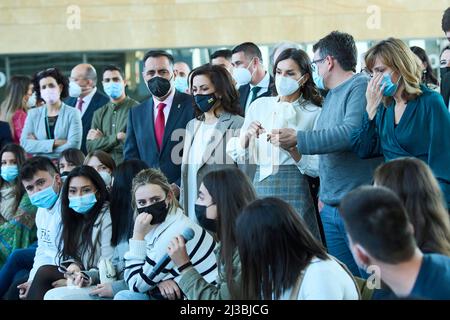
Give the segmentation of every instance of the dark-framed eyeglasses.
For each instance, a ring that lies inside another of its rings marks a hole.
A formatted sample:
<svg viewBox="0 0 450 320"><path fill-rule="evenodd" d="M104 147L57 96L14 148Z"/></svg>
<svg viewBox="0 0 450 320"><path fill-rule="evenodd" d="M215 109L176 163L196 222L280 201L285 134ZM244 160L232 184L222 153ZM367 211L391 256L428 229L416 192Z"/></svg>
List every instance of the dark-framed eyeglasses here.
<svg viewBox="0 0 450 320"><path fill-rule="evenodd" d="M311 62L311 67L312 71L315 71L317 67L317 63L324 62L322 61L326 60L327 57L325 57L320 59L314 60Z"/></svg>

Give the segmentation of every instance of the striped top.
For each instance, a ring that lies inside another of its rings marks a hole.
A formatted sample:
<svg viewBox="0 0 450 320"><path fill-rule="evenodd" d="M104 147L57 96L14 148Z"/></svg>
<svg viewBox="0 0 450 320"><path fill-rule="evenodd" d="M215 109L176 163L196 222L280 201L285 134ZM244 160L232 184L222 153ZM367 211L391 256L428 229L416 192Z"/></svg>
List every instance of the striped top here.
<svg viewBox="0 0 450 320"><path fill-rule="evenodd" d="M157 274L151 279L149 277L154 267L163 257L167 256L167 248L171 240L176 236L181 235L186 228L192 228L195 234L193 238L186 243L187 251L193 265L204 278L207 282L214 283L217 276L217 271L216 258L214 252L216 245L211 235L191 220L183 213L182 209L178 208L167 216L166 220L148 233L143 240L136 240L130 239L129 244L129 250L125 255L125 264L124 277L131 291L144 293L154 288L159 282L171 279L178 283L181 277L175 264L171 261L161 272Z"/></svg>

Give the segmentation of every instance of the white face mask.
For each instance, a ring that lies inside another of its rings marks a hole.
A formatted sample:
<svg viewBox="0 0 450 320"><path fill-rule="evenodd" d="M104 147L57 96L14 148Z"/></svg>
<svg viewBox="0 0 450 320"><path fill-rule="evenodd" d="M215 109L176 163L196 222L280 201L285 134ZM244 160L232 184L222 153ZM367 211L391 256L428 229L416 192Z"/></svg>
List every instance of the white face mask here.
<svg viewBox="0 0 450 320"><path fill-rule="evenodd" d="M30 108L31 108L35 107L37 102L36 94L34 91L33 93L29 98L27 102L27 106Z"/></svg>
<svg viewBox="0 0 450 320"><path fill-rule="evenodd" d="M75 82L74 81L70 81L69 86L69 96L74 98L78 98L80 96L82 92L82 88Z"/></svg>
<svg viewBox="0 0 450 320"><path fill-rule="evenodd" d="M41 98L45 101L47 105L52 105L56 103L60 99L60 95L59 88L47 88L43 90L41 90Z"/></svg>
<svg viewBox="0 0 450 320"><path fill-rule="evenodd" d="M240 86L249 84L251 80L253 75L248 69L250 66L253 60L254 59L252 59L247 67L247 68L240 67L238 68L234 68L233 73L233 77L237 83L238 88Z"/></svg>
<svg viewBox="0 0 450 320"><path fill-rule="evenodd" d="M100 174L100 175L104 181L106 186L109 187L111 185L112 179L111 174L110 174L106 171L102 171L98 173Z"/></svg>
<svg viewBox="0 0 450 320"><path fill-rule="evenodd" d="M304 76L304 74L300 79L296 80L289 77L279 76L277 74L275 83L277 92L281 96L289 96L296 92L300 87L299 83Z"/></svg>

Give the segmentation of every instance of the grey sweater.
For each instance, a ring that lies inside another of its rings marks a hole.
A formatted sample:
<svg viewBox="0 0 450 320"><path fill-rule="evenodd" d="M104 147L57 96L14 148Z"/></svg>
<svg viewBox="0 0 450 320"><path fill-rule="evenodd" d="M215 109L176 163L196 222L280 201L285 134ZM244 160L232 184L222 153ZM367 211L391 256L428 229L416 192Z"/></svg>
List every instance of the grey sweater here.
<svg viewBox="0 0 450 320"><path fill-rule="evenodd" d="M382 163L382 158L376 158L362 161L356 154L351 151L351 134L354 129L361 127L362 119L366 106L366 99L365 94L369 78L362 74L356 74L351 78L328 92L323 105L323 109L314 131L297 131L298 149L301 154L319 154L320 200L328 205L337 206L345 194L361 185L371 183L374 170L378 164Z"/></svg>

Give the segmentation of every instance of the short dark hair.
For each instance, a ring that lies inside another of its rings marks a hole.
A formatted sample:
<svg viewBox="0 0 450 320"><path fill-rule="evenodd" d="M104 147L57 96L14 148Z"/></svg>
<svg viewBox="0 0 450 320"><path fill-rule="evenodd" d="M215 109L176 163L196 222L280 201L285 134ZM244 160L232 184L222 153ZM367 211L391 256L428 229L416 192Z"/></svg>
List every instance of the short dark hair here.
<svg viewBox="0 0 450 320"><path fill-rule="evenodd" d="M162 57L166 57L169 61L171 66L175 65L174 64L174 60L173 56L169 53L163 50L149 50L144 56L143 61L144 65L145 63L150 57L155 58Z"/></svg>
<svg viewBox="0 0 450 320"><path fill-rule="evenodd" d="M395 264L407 261L413 256L417 247L414 237L414 232L407 215L406 210L398 196L393 191L384 187L362 186L347 194L343 199L340 205L339 210L343 218L348 233L355 244L360 244L372 256L378 260L391 264Z"/></svg>
<svg viewBox="0 0 450 320"><path fill-rule="evenodd" d="M59 173L59 172L53 163L49 158L41 156L36 156L27 160L26 160L21 169L20 176L20 180L31 180L35 174L39 171L44 171L48 172L52 176L54 176Z"/></svg>
<svg viewBox="0 0 450 320"><path fill-rule="evenodd" d="M259 48L255 43L249 42L245 42L243 43L238 45L232 49L232 54L234 54L240 52L244 52L245 56L249 58L251 58L258 57L261 62L263 61L262 54Z"/></svg>
<svg viewBox="0 0 450 320"><path fill-rule="evenodd" d="M355 42L353 36L347 33L343 33L338 31L334 31L329 34L323 38L318 41L313 47L314 52L320 49L321 58L325 58L327 56L331 56L336 59L342 68L346 71L355 71L357 62L357 50Z"/></svg>
<svg viewBox="0 0 450 320"><path fill-rule="evenodd" d="M49 77L51 77L55 79L58 85L62 85L62 90L60 95L60 99L62 100L68 97L69 89L69 83L68 78L63 75L57 68L49 68L38 72L35 74L32 81L34 89L36 93L36 97L38 100L42 100L40 93L40 83L39 85L40 80Z"/></svg>
<svg viewBox="0 0 450 320"><path fill-rule="evenodd" d="M106 71L118 71L120 74L123 80L124 78L124 74L121 68L115 65L107 65L103 70L102 74L103 76Z"/></svg>
<svg viewBox="0 0 450 320"><path fill-rule="evenodd" d="M199 75L203 75L207 76L215 87L215 92L217 97L220 97L221 107L227 112L231 114L239 115L241 111L239 100L239 94L234 85L230 74L223 66L206 64L192 70L188 77L191 91L192 91L194 78ZM194 100L194 107L195 113L198 119L204 114L197 106Z"/></svg>
<svg viewBox="0 0 450 320"><path fill-rule="evenodd" d="M447 50L450 50L450 45L447 45L447 46L443 48L441 52L439 57L441 57L443 53Z"/></svg>
<svg viewBox="0 0 450 320"><path fill-rule="evenodd" d="M450 7L445 10L445 11L442 18L442 29L445 33L446 32L450 31Z"/></svg>
<svg viewBox="0 0 450 320"><path fill-rule="evenodd" d="M231 62L232 56L232 51L229 49L222 49L214 52L210 55L210 61L217 58L222 57Z"/></svg>
<svg viewBox="0 0 450 320"><path fill-rule="evenodd" d="M77 166L82 165L85 159L85 156L81 150L74 148L70 148L65 150L60 154L59 160L64 159L68 162L73 163L74 166Z"/></svg>

